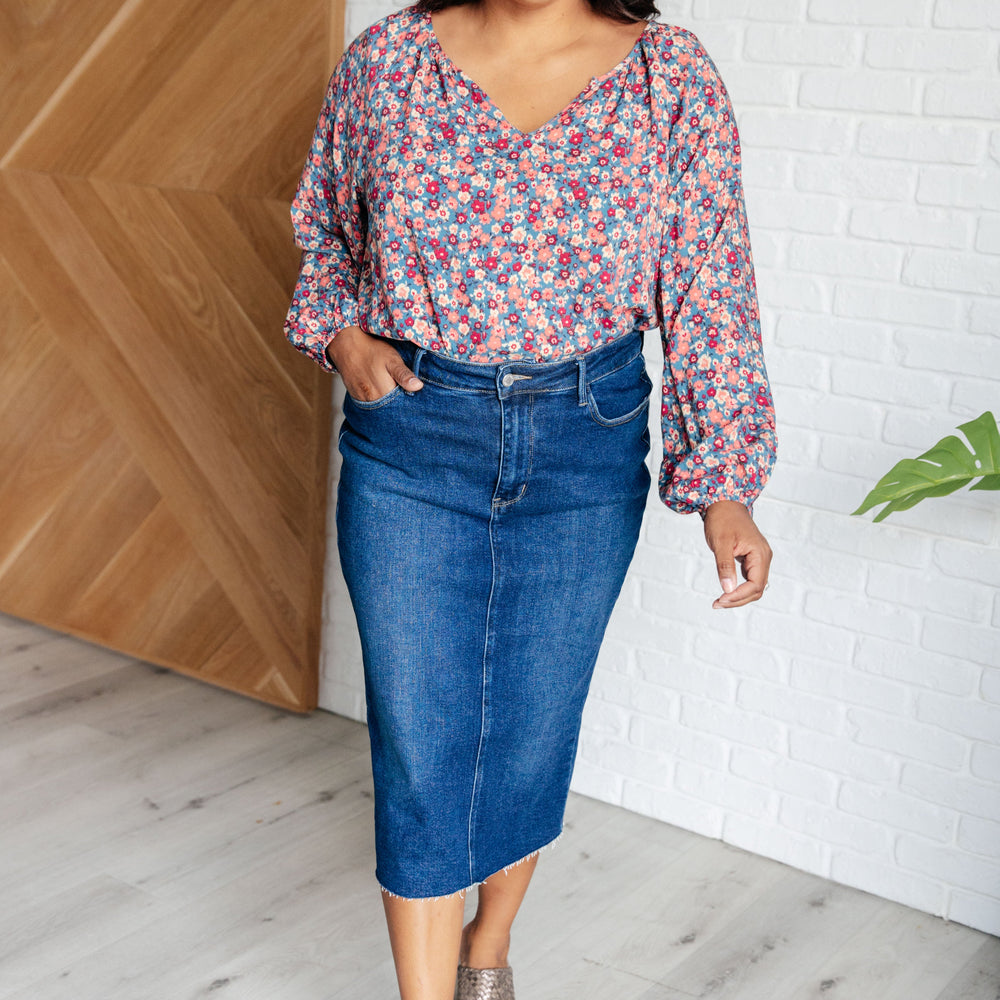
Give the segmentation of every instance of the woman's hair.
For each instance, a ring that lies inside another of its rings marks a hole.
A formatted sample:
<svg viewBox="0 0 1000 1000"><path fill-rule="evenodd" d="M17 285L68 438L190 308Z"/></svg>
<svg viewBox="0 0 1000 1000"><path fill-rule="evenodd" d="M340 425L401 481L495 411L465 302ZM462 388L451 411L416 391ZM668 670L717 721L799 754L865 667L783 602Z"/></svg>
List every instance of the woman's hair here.
<svg viewBox="0 0 1000 1000"><path fill-rule="evenodd" d="M627 23L659 17L659 12L652 0L587 0L594 12L614 20ZM432 13L450 7L472 3L476 0L418 0L412 5L417 9Z"/></svg>

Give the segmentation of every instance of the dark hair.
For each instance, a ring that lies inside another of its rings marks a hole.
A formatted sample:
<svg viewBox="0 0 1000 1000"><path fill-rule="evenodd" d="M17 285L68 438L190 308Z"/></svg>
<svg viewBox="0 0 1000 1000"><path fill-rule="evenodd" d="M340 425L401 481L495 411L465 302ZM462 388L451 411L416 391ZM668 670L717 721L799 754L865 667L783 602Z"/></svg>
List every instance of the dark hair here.
<svg viewBox="0 0 1000 1000"><path fill-rule="evenodd" d="M616 21L628 23L659 17L659 12L652 0L588 0L589 5L594 12ZM473 3L477 0L418 0L413 5L416 9L432 13L449 7Z"/></svg>

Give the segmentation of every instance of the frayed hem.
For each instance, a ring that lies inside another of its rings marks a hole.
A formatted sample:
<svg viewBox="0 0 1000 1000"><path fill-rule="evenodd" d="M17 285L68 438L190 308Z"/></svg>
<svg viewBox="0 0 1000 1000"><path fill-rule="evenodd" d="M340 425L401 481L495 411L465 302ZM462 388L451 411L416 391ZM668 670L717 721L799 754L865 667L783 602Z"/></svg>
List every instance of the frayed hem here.
<svg viewBox="0 0 1000 1000"><path fill-rule="evenodd" d="M379 882L378 884L381 892L389 897L403 899L434 901L450 899L456 897L464 898L467 893L501 872L505 875L512 869L539 855L543 851L553 848L564 836L562 829L558 835L550 841L534 851L494 872L485 879L471 884L452 893L435 896L423 896L415 897L402 895L394 893Z"/></svg>
<svg viewBox="0 0 1000 1000"><path fill-rule="evenodd" d="M409 900L414 901L437 901L460 897L464 899L466 893L478 883L472 885L449 894L434 896L422 896L416 897L397 894L388 889L378 882L381 893L392 898Z"/></svg>
<svg viewBox="0 0 1000 1000"><path fill-rule="evenodd" d="M493 875L499 874L501 871L506 875L510 869L518 866L531 859L540 855L542 851L553 848L563 838L563 830L555 838L516 861L493 873ZM492 875L487 878L494 877ZM482 884L481 882L476 884Z"/></svg>

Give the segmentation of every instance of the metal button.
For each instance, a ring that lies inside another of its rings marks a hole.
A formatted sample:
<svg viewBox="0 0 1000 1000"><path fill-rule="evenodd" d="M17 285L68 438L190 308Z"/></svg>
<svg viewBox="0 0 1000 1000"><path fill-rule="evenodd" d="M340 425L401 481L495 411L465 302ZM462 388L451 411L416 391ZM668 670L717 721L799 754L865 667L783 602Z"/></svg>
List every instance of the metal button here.
<svg viewBox="0 0 1000 1000"><path fill-rule="evenodd" d="M517 381L517 377L512 373L508 373L502 377L501 382L502 385L509 388L511 386Z"/></svg>

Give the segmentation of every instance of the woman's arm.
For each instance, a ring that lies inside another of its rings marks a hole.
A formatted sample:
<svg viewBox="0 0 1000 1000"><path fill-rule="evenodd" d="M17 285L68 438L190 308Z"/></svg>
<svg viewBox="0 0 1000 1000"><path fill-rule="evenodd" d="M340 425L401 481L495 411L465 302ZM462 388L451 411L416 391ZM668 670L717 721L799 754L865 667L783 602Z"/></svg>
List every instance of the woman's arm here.
<svg viewBox="0 0 1000 1000"><path fill-rule="evenodd" d="M303 250L298 278L284 325L288 340L328 371L341 373L347 392L355 399L372 400L386 394L398 383L411 392L423 387L390 344L365 332L361 325L358 290L368 233L359 155L366 136L366 37L355 38L342 55L331 78L319 116L308 155L292 205L292 219L296 242Z"/></svg>
<svg viewBox="0 0 1000 1000"><path fill-rule="evenodd" d="M705 520L706 538L715 555L723 592L714 607L737 607L762 596L772 552L751 518L752 507L773 468L776 446L774 409L762 351L759 310L741 178L739 136L731 102L715 66L692 35L685 33L681 52L673 57L684 64L679 102L675 109L669 145L671 158L670 182L665 193L657 302L664 347L663 411L664 457L658 486L665 505L682 512L699 512ZM746 582L739 585L734 567L738 561Z"/></svg>
<svg viewBox="0 0 1000 1000"><path fill-rule="evenodd" d="M291 209L295 243L302 249L299 273L284 326L286 336L293 345L330 372L335 371L326 350L340 331L359 324L358 288L367 235L367 215L361 190L360 151L364 139L365 87L365 37L357 37L342 54L330 80Z"/></svg>

